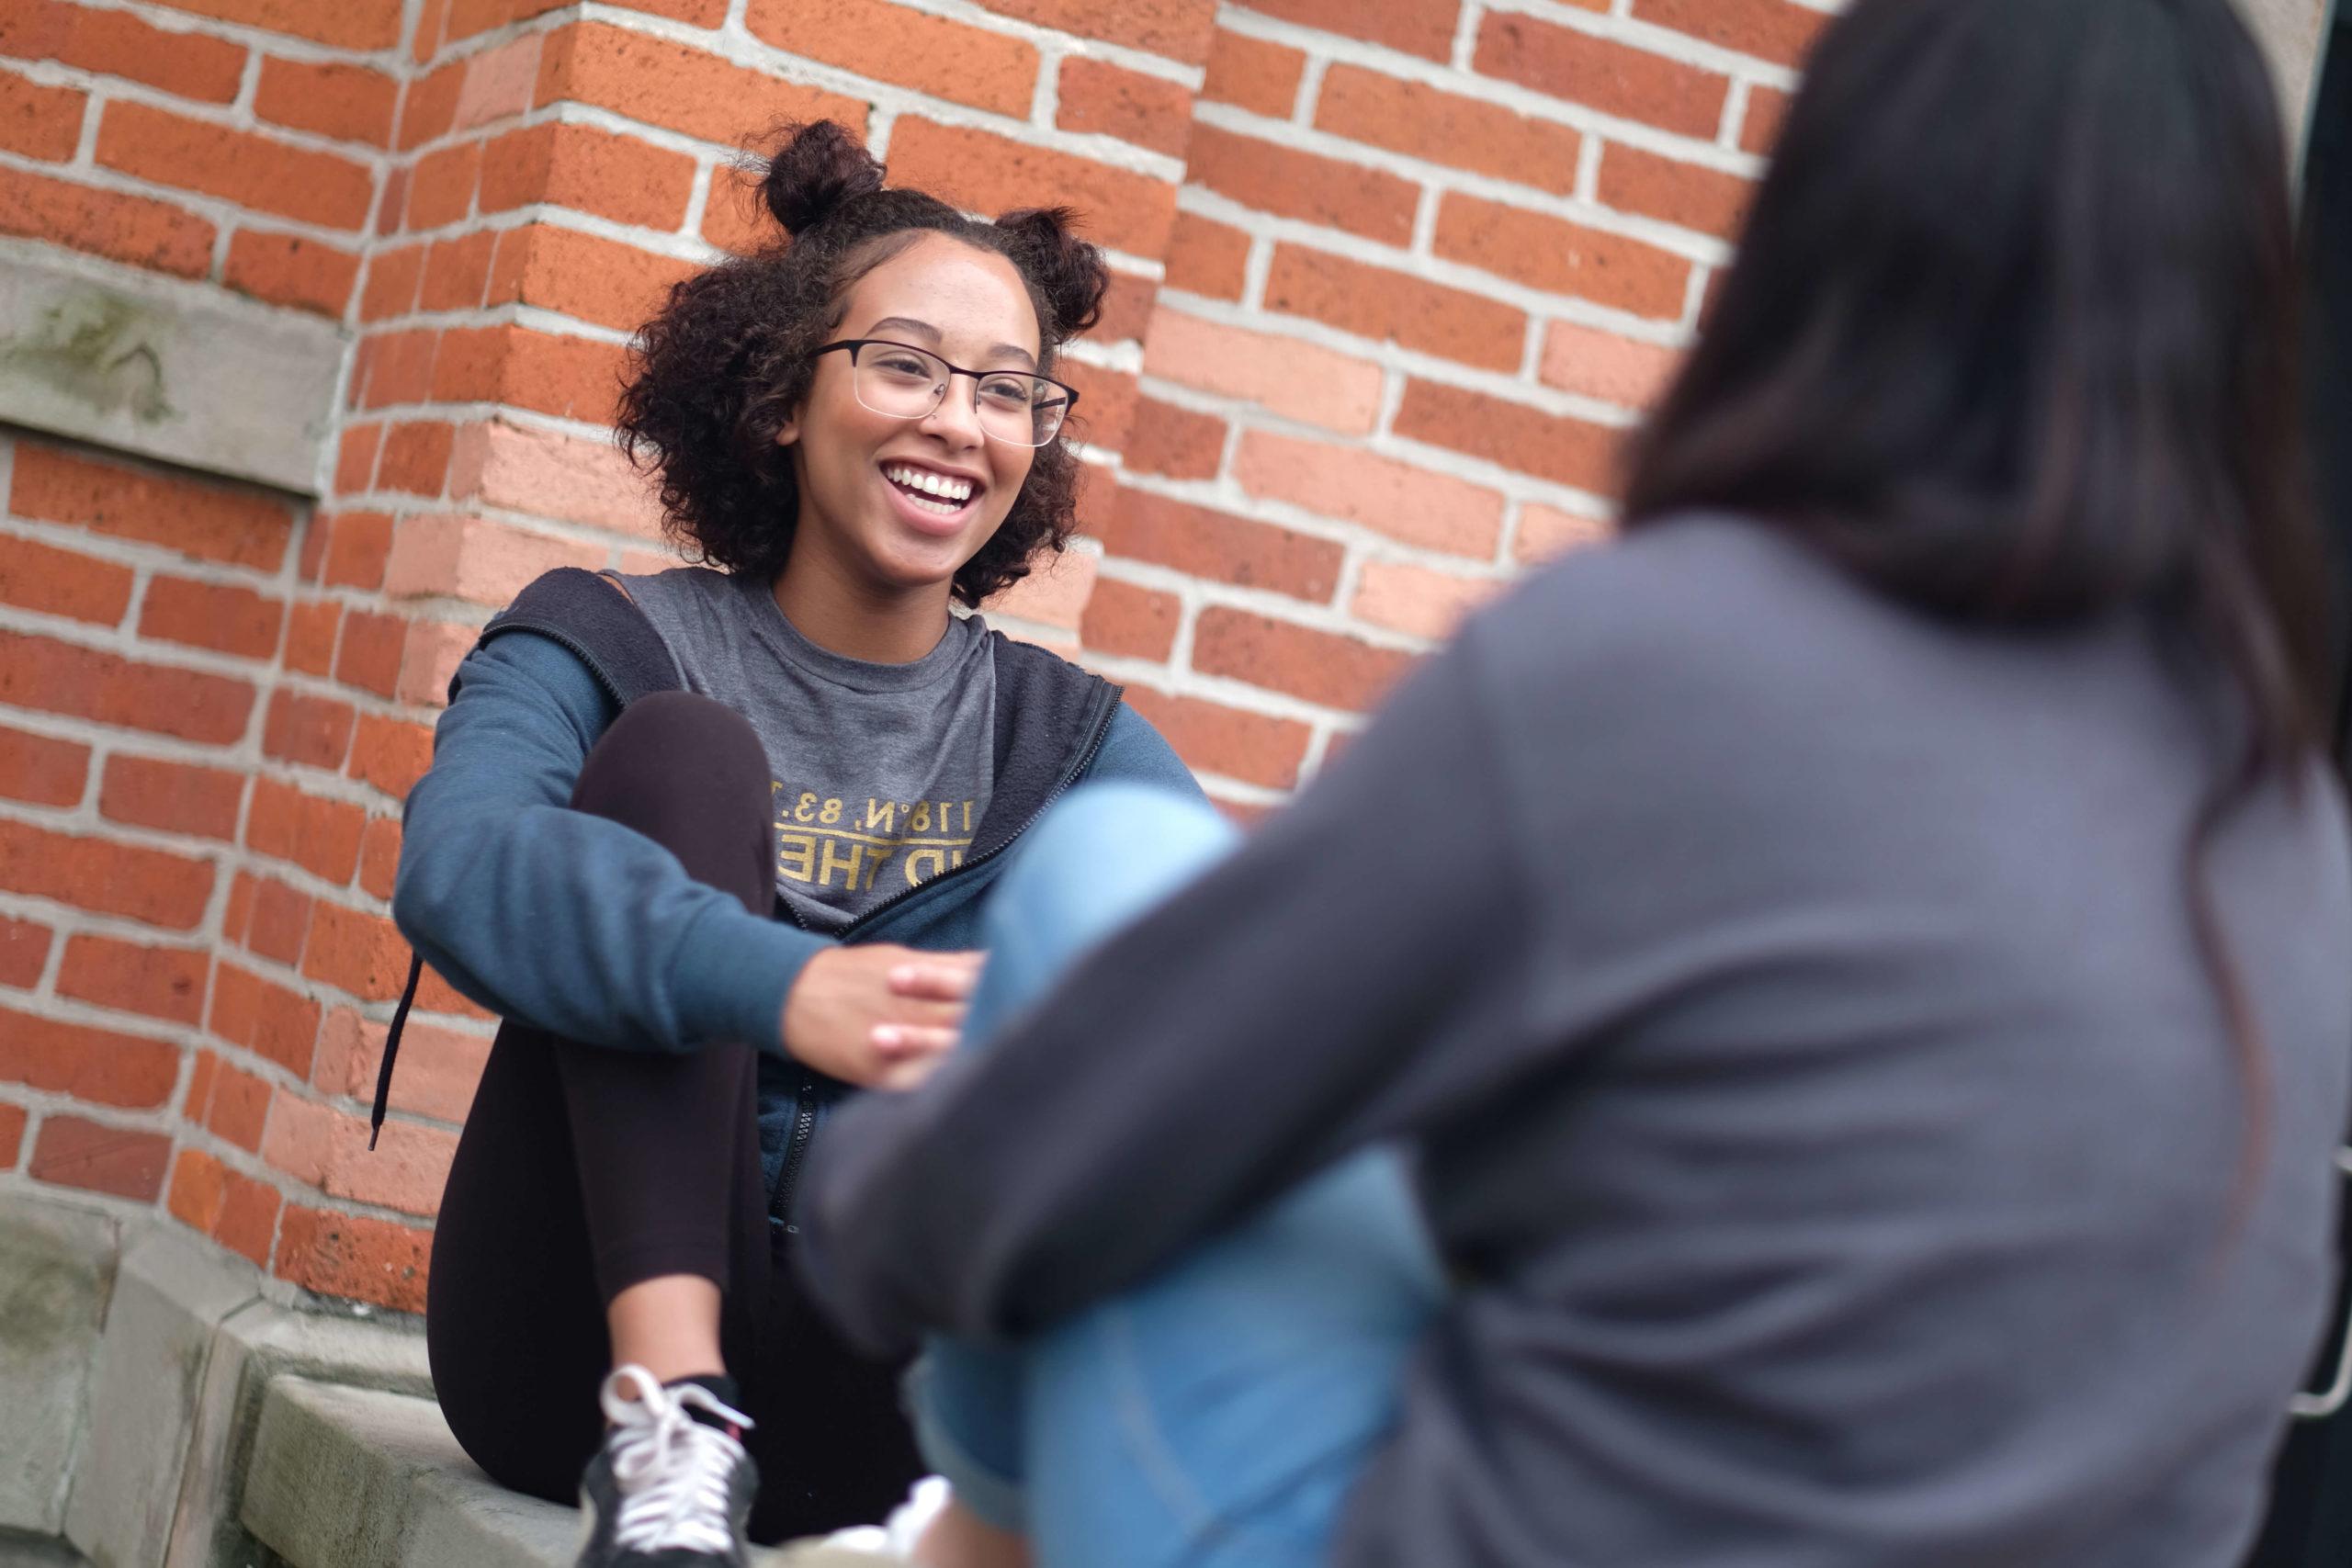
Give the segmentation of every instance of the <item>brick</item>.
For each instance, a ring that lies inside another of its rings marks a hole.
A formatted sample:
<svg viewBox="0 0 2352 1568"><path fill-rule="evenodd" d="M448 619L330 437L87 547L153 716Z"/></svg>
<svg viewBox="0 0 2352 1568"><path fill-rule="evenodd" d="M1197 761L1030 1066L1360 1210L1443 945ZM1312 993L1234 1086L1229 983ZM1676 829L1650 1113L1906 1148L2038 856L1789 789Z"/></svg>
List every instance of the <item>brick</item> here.
<svg viewBox="0 0 2352 1568"><path fill-rule="evenodd" d="M0 168L0 234L46 241L140 267L187 277L199 277L209 271L216 229L210 222L164 201L102 190L9 168Z"/></svg>
<svg viewBox="0 0 2352 1568"><path fill-rule="evenodd" d="M1643 242L1462 193L1449 191L1442 200L1434 243L1435 254L1551 293L1575 296L1654 320L1679 321L1683 312L1693 265L1685 258Z"/></svg>
<svg viewBox="0 0 2352 1568"><path fill-rule="evenodd" d="M500 236L488 231L433 242L429 248L423 275L419 302L420 308L430 312L476 309L483 304L493 249Z"/></svg>
<svg viewBox="0 0 2352 1568"><path fill-rule="evenodd" d="M282 782L266 776L256 779L246 823L245 844L257 854L298 864L333 885L347 882L355 871L367 815L361 807L347 803L310 795Z"/></svg>
<svg viewBox="0 0 2352 1568"><path fill-rule="evenodd" d="M1271 788L1289 788L1295 784L1313 733L1308 725L1233 707L1204 699L1167 695L1142 686L1128 686L1125 696L1129 705L1161 733L1190 768Z"/></svg>
<svg viewBox="0 0 2352 1568"><path fill-rule="evenodd" d="M1122 465L1130 471L1154 473L1178 479L1212 479L1217 471L1228 427L1225 420L1146 397L1138 400L1136 421L1122 453Z"/></svg>
<svg viewBox="0 0 2352 1568"><path fill-rule="evenodd" d="M216 485L88 457L39 443L17 443L9 509L19 517L85 526L106 536L171 547L190 557L270 573L281 566L293 532L294 515L286 502L256 491Z"/></svg>
<svg viewBox="0 0 2352 1568"><path fill-rule="evenodd" d="M374 229L376 234L388 235L398 231L404 223L413 170L406 165L390 167L387 172L378 201Z"/></svg>
<svg viewBox="0 0 2352 1568"><path fill-rule="evenodd" d="M334 674L338 681L390 698L397 689L405 646L408 622L401 617L353 609L345 615Z"/></svg>
<svg viewBox="0 0 2352 1568"><path fill-rule="evenodd" d="M358 51L388 50L400 40L402 0L337 0L333 6L320 6L313 0L155 0L159 4L193 14L304 38L334 47Z"/></svg>
<svg viewBox="0 0 2352 1568"><path fill-rule="evenodd" d="M1449 60L1461 7L1458 0L1383 0L1368 5L1360 0L1250 0L1250 9L1306 27L1359 39L1440 62ZM1594 0L1566 0L1595 9Z"/></svg>
<svg viewBox="0 0 2352 1568"><path fill-rule="evenodd" d="M1791 94L1758 85L1751 85L1740 130L1739 144L1745 152L1763 155L1770 153L1776 145L1792 101Z"/></svg>
<svg viewBox="0 0 2352 1568"><path fill-rule="evenodd" d="M781 242L786 237L766 208L750 171L724 162L710 169L701 236L715 247L733 254L747 255Z"/></svg>
<svg viewBox="0 0 2352 1568"><path fill-rule="evenodd" d="M0 889L55 900L93 911L118 915L165 929L187 931L200 923L214 884L214 866L206 860L41 828L27 822L0 818Z"/></svg>
<svg viewBox="0 0 2352 1568"><path fill-rule="evenodd" d="M245 941L257 881L249 871L239 870L233 877L222 920L221 934L229 942L241 943Z"/></svg>
<svg viewBox="0 0 2352 1568"><path fill-rule="evenodd" d="M1065 130L1106 134L1172 157L1182 157L1187 144L1192 93L1178 83L1072 54L1063 59L1057 75L1057 124Z"/></svg>
<svg viewBox="0 0 2352 1568"><path fill-rule="evenodd" d="M266 56L263 61L254 105L254 115L266 121L309 131L332 139L379 147L390 146L399 87L393 76L369 67L342 62L312 63Z"/></svg>
<svg viewBox="0 0 2352 1568"><path fill-rule="evenodd" d="M437 498L446 486L454 437L453 427L446 422L426 421L398 423L389 429L376 479L377 489Z"/></svg>
<svg viewBox="0 0 2352 1568"><path fill-rule="evenodd" d="M445 37L447 6L447 0L422 0L418 22L411 43L411 58L416 65L425 64L435 56Z"/></svg>
<svg viewBox="0 0 2352 1568"><path fill-rule="evenodd" d="M1548 325L1538 372L1546 384L1633 410L1645 410L1662 394L1679 367L1681 356L1678 351L1569 322L1555 321Z"/></svg>
<svg viewBox="0 0 2352 1568"><path fill-rule="evenodd" d="M165 831L230 841L234 840L247 776L240 771L208 767L119 753L107 761L98 806L107 819Z"/></svg>
<svg viewBox="0 0 2352 1568"><path fill-rule="evenodd" d="M743 24L756 38L791 55L819 62L953 102L1016 118L1026 118L1039 74L1039 51L1027 40L946 18L926 16L881 0L751 0ZM786 110L791 118L838 118L853 127L863 127L863 106L855 106L850 114L837 116L823 108ZM707 133L710 140L729 141L741 135L741 126Z"/></svg>
<svg viewBox="0 0 2352 1568"><path fill-rule="evenodd" d="M258 955L289 966L299 964L307 939L315 900L275 878L255 878L253 885L252 913L245 942L247 948Z"/></svg>
<svg viewBox="0 0 2352 1568"><path fill-rule="evenodd" d="M1144 373L1227 397L1259 403L1275 413L1344 434L1369 434L1377 415L1383 376L1379 366L1297 340L1229 327L1164 308L1156 311L1145 345Z"/></svg>
<svg viewBox="0 0 2352 1568"><path fill-rule="evenodd" d="M548 34L540 58L534 102L576 101L730 147L750 130L775 121L832 118L862 130L866 107L856 100L730 62L711 52L632 29L597 22L581 22Z"/></svg>
<svg viewBox="0 0 2352 1568"><path fill-rule="evenodd" d="M78 803L84 792L91 752L90 746L0 726L0 796L43 806L70 807Z"/></svg>
<svg viewBox="0 0 2352 1568"><path fill-rule="evenodd" d="M1598 195L1602 204L1623 212L1636 213L1726 239L1736 238L1755 186L1745 177L1612 142L1605 149L1600 167Z"/></svg>
<svg viewBox="0 0 2352 1568"><path fill-rule="evenodd" d="M374 466L382 434L382 425L361 423L346 426L338 443L334 484L335 491L345 494L361 492L370 489Z"/></svg>
<svg viewBox="0 0 2352 1568"><path fill-rule="evenodd" d="M398 1073L390 1100L393 1109L449 1122L464 1121L492 1044L489 1037L442 1027L413 1018L402 1039ZM359 1098L371 1097L386 1034L385 1024L364 1021L351 1009L338 1008L329 1014L322 1030L312 1081L330 1093Z"/></svg>
<svg viewBox="0 0 2352 1568"><path fill-rule="evenodd" d="M435 365L442 334L428 331L407 331L375 334L361 340L353 374L353 398L370 409L426 401L432 398Z"/></svg>
<svg viewBox="0 0 2352 1568"><path fill-rule="evenodd" d="M358 875L359 887L372 897L389 900L394 889L402 836L401 823L396 818L370 818L363 836Z"/></svg>
<svg viewBox="0 0 2352 1568"><path fill-rule="evenodd" d="M1287 118L1294 113L1306 57L1303 51L1219 28L1211 42L1201 95L1206 101L1231 104L1269 118Z"/></svg>
<svg viewBox="0 0 2352 1568"><path fill-rule="evenodd" d="M615 530L650 540L661 538L661 513L645 479L609 440L591 441L493 420L460 431L452 462L450 493L455 497Z"/></svg>
<svg viewBox="0 0 2352 1568"><path fill-rule="evenodd" d="M276 651L285 610L284 601L243 588L159 575L149 583L139 623L139 636L151 639L202 648L245 658L267 659Z"/></svg>
<svg viewBox="0 0 2352 1568"><path fill-rule="evenodd" d="M406 518L397 531L387 570L385 591L390 596L447 595L491 605L503 605L537 576L558 566L600 567L607 554L604 547L534 534L507 525L465 516L429 515Z"/></svg>
<svg viewBox="0 0 2352 1568"><path fill-rule="evenodd" d="M1125 341L1141 341L1158 289L1154 281L1125 273L1113 272L1100 310L1098 323L1085 334L1088 341L1105 344Z"/></svg>
<svg viewBox="0 0 2352 1568"><path fill-rule="evenodd" d="M21 1154L28 1119L27 1111L21 1107L0 1102L0 1170L14 1170Z"/></svg>
<svg viewBox="0 0 2352 1568"><path fill-rule="evenodd" d="M1351 605L1351 615L1365 624L1434 641L1451 637L1464 617L1494 596L1504 584L1499 579L1462 577L1405 563L1371 559L1363 562L1357 592Z"/></svg>
<svg viewBox="0 0 2352 1568"><path fill-rule="evenodd" d="M1409 382L1393 426L1397 435L1442 446L1539 478L1599 493L1609 493L1616 484L1618 447L1623 432L1480 393L1417 379Z"/></svg>
<svg viewBox="0 0 2352 1568"><path fill-rule="evenodd" d="M1481 559L1492 558L1500 540L1504 497L1495 490L1363 450L1295 438L1264 430L1245 431L1234 465L1234 477L1244 491L1323 515L1368 526L1399 541L1425 548Z"/></svg>
<svg viewBox="0 0 2352 1568"><path fill-rule="evenodd" d="M1193 127L1187 179L1256 210L1320 224L1400 247L1410 241L1419 186L1385 170L1329 158L1204 125Z"/></svg>
<svg viewBox="0 0 2352 1568"><path fill-rule="evenodd" d="M296 147L264 135L240 130L125 100L108 103L98 129L97 163L159 184L221 197L254 209L336 229L356 231L366 225L374 196L374 182L368 165L334 153Z"/></svg>
<svg viewBox="0 0 2352 1568"><path fill-rule="evenodd" d="M407 80L401 87L395 116L394 147L407 152L448 134L455 127L458 104L472 61L456 62Z"/></svg>
<svg viewBox="0 0 2352 1568"><path fill-rule="evenodd" d="M365 1301L396 1310L419 1313L424 1307L431 1235L427 1229L293 1203L282 1210L275 1269L279 1277L322 1295Z"/></svg>
<svg viewBox="0 0 2352 1568"><path fill-rule="evenodd" d="M409 949L389 919L323 901L316 905L301 972L307 977L335 987L361 1001L380 1001L397 998L404 986L409 966Z"/></svg>
<svg viewBox="0 0 2352 1568"><path fill-rule="evenodd" d="M475 627L420 620L411 626L396 701L412 705L441 705L446 703L449 682L461 660L479 637Z"/></svg>
<svg viewBox="0 0 2352 1568"><path fill-rule="evenodd" d="M392 516L380 512L356 511L318 516L313 525L325 535L326 542L319 581L325 587L346 587L370 591L380 587L392 534Z"/></svg>
<svg viewBox="0 0 2352 1568"><path fill-rule="evenodd" d="M1347 637L1223 606L1204 608L1195 626L1192 661L1195 671L1232 678L1329 706L1358 712L1370 709L1411 664L1409 655L1375 647Z"/></svg>
<svg viewBox="0 0 2352 1568"><path fill-rule="evenodd" d="M0 535L0 603L101 626L119 625L128 608L135 574L128 568L18 536Z"/></svg>
<svg viewBox="0 0 2352 1568"><path fill-rule="evenodd" d="M492 269L490 304L517 302L537 306L601 325L634 332L660 310L672 288L700 271L694 264L567 228L534 223L498 235L497 257Z"/></svg>
<svg viewBox="0 0 2352 1568"><path fill-rule="evenodd" d="M892 131L888 166L891 183L930 191L966 209L993 214L1027 207L1068 205L1081 214L1081 231L1091 241L1143 257L1159 257L1166 247L1174 213L1174 186L1166 181L976 129L942 126L909 114L899 118Z"/></svg>
<svg viewBox="0 0 2352 1568"><path fill-rule="evenodd" d="M1056 364L1053 374L1069 384L1080 396L1069 421L1072 438L1112 452L1122 448L1127 440L1137 394L1137 378L1130 372L1105 368L1072 359L1062 359Z"/></svg>
<svg viewBox="0 0 2352 1568"><path fill-rule="evenodd" d="M1672 28L1722 48L1755 56L1784 66L1801 66L1829 15L1786 0L1634 0L1631 13L1635 20Z"/></svg>
<svg viewBox="0 0 2352 1568"><path fill-rule="evenodd" d="M470 130L521 115L533 107L545 54L541 35L526 35L467 58L450 112L450 126L457 130Z"/></svg>
<svg viewBox="0 0 2352 1568"><path fill-rule="evenodd" d="M52 1113L42 1119L27 1171L36 1180L150 1202L161 1192L172 1140L162 1134L120 1128L63 1113Z"/></svg>
<svg viewBox="0 0 2352 1568"><path fill-rule="evenodd" d="M1318 95L1315 124L1326 131L1415 157L1566 195L1575 190L1582 138L1573 128L1476 99L1343 63L1329 67Z"/></svg>
<svg viewBox="0 0 2352 1568"><path fill-rule="evenodd" d="M981 609L992 617L1013 617L1074 635L1096 579L1097 562L1092 555L1074 550L1058 553L1043 553L1032 558L1030 574L984 602Z"/></svg>
<svg viewBox="0 0 2352 1568"><path fill-rule="evenodd" d="M78 146L89 95L75 88L45 85L16 73L0 72L0 149L34 159L60 162L73 158Z"/></svg>
<svg viewBox="0 0 2352 1568"><path fill-rule="evenodd" d="M271 695L262 744L265 755L276 760L331 769L342 766L351 738L355 711L347 703L280 689Z"/></svg>
<svg viewBox="0 0 2352 1568"><path fill-rule="evenodd" d="M1515 372L1522 356L1528 327L1527 313L1498 301L1324 252L1283 243L1275 248L1265 288L1265 308L1311 318L1363 337L1394 342L1408 347L1485 368Z"/></svg>
<svg viewBox="0 0 2352 1568"><path fill-rule="evenodd" d="M662 17L706 28L717 28L725 19L730 0L606 0L624 8Z"/></svg>
<svg viewBox="0 0 2352 1568"><path fill-rule="evenodd" d="M322 1010L317 1002L224 961L216 966L209 1028L215 1035L279 1065L300 1079L310 1077Z"/></svg>
<svg viewBox="0 0 2352 1568"><path fill-rule="evenodd" d="M226 1188L227 1168L208 1153L195 1148L180 1148L174 1161L166 1198L167 1212L200 1234L209 1235L220 1214Z"/></svg>
<svg viewBox="0 0 2352 1568"><path fill-rule="evenodd" d="M404 798L416 779L422 777L431 761L432 729L426 726L369 715L361 715L352 750L348 774L396 799Z"/></svg>
<svg viewBox="0 0 2352 1568"><path fill-rule="evenodd" d="M1099 39L1187 63L1199 64L1205 60L1215 18L1216 0L980 0L987 10L1084 38Z"/></svg>
<svg viewBox="0 0 2352 1568"><path fill-rule="evenodd" d="M1531 503L1522 510L1514 543L1513 558L1523 566L1547 560L1572 550L1603 543L1613 536L1614 530L1607 521L1576 515Z"/></svg>
<svg viewBox="0 0 2352 1568"><path fill-rule="evenodd" d="M350 300L361 265L357 254L299 236L242 229L232 235L222 282L228 287L265 301L340 319Z"/></svg>
<svg viewBox="0 0 2352 1568"><path fill-rule="evenodd" d="M289 612L287 638L281 660L288 671L320 676L330 675L343 606L332 601L312 601L295 604Z"/></svg>
<svg viewBox="0 0 2352 1568"><path fill-rule="evenodd" d="M180 1048L167 1042L81 1025L0 1007L0 1080L93 1103L125 1109L160 1108L167 1102L177 1085Z"/></svg>
<svg viewBox="0 0 2352 1568"><path fill-rule="evenodd" d="M487 149L483 142L469 141L435 150L419 159L412 174L402 226L411 231L431 231L465 220L472 211L479 188L485 183ZM535 194L519 197L515 202L537 198ZM483 211L492 210L485 198Z"/></svg>
<svg viewBox="0 0 2352 1568"><path fill-rule="evenodd" d="M229 1175L219 1218L209 1233L219 1243L260 1266L266 1266L275 1236L276 1221L282 1201L277 1190L266 1183L232 1171Z"/></svg>
<svg viewBox="0 0 2352 1568"><path fill-rule="evenodd" d="M68 937L55 987L61 996L193 1026L199 1021L208 960L203 950L141 945L86 932Z"/></svg>
<svg viewBox="0 0 2352 1568"><path fill-rule="evenodd" d="M1705 141L1718 132L1730 78L1611 39L1597 37L1510 12L1487 14L1478 30L1473 66L1478 73L1529 87L1547 96Z"/></svg>
<svg viewBox="0 0 2352 1568"><path fill-rule="evenodd" d="M379 1146L371 1151L367 1120L289 1096L277 1106L263 1150L263 1157L274 1168L330 1195L428 1216L438 1207L456 1144L455 1134L405 1121L386 1122Z"/></svg>
<svg viewBox="0 0 2352 1568"><path fill-rule="evenodd" d="M101 10L55 0L19 0L0 16L0 56L51 61L102 75L120 76L182 97L224 105L234 99L240 89L248 51L240 44L204 34L153 26L129 12Z"/></svg>
<svg viewBox="0 0 2352 1568"><path fill-rule="evenodd" d="M43 971L54 934L53 930L32 921L0 918L0 985L28 989L37 985Z"/></svg>
<svg viewBox="0 0 2352 1568"><path fill-rule="evenodd" d="M585 338L555 335L513 325L483 329L455 329L445 334L434 366L433 397L447 401L492 400L601 425L610 423L628 362L625 347Z"/></svg>
<svg viewBox="0 0 2352 1568"><path fill-rule="evenodd" d="M1175 595L1108 579L1098 579L1080 620L1081 643L1087 650L1125 657L1164 661L1171 652L1182 614L1182 604Z"/></svg>
<svg viewBox="0 0 2352 1568"><path fill-rule="evenodd" d="M249 1153L258 1153L275 1093L268 1081L223 1061L217 1063L203 1124L209 1131Z"/></svg>
<svg viewBox="0 0 2352 1568"><path fill-rule="evenodd" d="M1098 530L1110 555L1160 565L1199 577L1279 592L1312 603L1329 603L1336 589L1344 549L1335 542L1134 490L1122 490L1110 520Z"/></svg>
<svg viewBox="0 0 2352 1568"><path fill-rule="evenodd" d="M119 656L45 638L0 630L0 704L65 715L157 732L209 744L228 744L243 737L255 694L250 682L215 674L137 662Z"/></svg>
<svg viewBox="0 0 2352 1568"><path fill-rule="evenodd" d="M1166 281L1170 288L1231 301L1242 299L1251 236L1240 230L1181 210L1175 218L1165 264Z"/></svg>

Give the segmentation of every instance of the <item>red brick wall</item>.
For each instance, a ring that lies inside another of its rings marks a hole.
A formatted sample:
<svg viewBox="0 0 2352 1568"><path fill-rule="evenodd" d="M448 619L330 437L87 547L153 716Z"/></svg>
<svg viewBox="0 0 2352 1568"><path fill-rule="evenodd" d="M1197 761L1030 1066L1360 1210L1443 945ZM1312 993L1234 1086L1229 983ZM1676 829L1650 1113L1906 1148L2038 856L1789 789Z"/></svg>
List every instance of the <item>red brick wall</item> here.
<svg viewBox="0 0 2352 1568"><path fill-rule="evenodd" d="M365 1152L366 1095L406 954L385 917L402 794L425 763L437 693L482 618L547 566L659 563L657 520L605 439L625 338L673 280L757 234L731 164L737 143L779 116L833 115L864 130L899 178L988 210L1048 199L1080 206L1118 274L1103 325L1070 361L1091 415L1084 544L994 613L1117 677L1226 802L1247 815L1297 784L1433 638L1529 562L1606 534L1616 446L1686 341L1825 0L623 0L594 14L552 0L21 0L0 15L0 260L74 251L337 321L354 341L324 495L314 503L0 428L0 1185L32 1182L156 1206L300 1286L405 1308L419 1304L428 1223L491 1022L428 983L379 1151Z"/></svg>

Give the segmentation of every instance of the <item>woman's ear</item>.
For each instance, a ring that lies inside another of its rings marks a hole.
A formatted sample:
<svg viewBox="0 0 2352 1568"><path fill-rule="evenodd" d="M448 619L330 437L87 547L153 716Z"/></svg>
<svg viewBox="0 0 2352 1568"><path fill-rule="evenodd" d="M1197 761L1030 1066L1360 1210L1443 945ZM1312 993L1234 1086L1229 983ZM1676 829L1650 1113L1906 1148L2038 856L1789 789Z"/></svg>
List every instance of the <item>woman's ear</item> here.
<svg viewBox="0 0 2352 1568"><path fill-rule="evenodd" d="M797 408L781 424L776 432L775 442L779 446L790 446L797 443L798 436L799 412Z"/></svg>

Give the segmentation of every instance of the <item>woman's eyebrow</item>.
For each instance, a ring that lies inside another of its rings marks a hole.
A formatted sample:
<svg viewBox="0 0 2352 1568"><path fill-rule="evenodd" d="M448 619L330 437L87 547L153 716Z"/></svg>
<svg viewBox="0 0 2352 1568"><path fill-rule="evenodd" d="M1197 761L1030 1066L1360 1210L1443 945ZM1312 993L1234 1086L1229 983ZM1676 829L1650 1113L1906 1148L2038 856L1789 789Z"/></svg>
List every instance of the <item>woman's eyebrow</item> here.
<svg viewBox="0 0 2352 1568"><path fill-rule="evenodd" d="M943 343L943 334L937 327L916 319L895 316L877 320L867 329L869 335L879 333L888 329L911 334L935 347ZM990 346L987 356L991 360L1015 358L1035 368L1036 358L1031 352L1018 345L1001 343Z"/></svg>

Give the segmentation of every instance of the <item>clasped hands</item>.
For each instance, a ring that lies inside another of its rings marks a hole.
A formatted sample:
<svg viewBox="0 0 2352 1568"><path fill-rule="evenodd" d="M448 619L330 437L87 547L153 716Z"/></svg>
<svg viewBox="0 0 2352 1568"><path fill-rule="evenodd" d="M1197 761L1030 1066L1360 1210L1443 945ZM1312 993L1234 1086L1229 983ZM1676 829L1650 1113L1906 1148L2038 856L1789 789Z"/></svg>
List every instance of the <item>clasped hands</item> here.
<svg viewBox="0 0 2352 1568"><path fill-rule="evenodd" d="M861 1088L910 1089L930 1075L956 1044L985 954L979 952L931 952L888 944L831 945L805 963L785 1002L780 1025L785 1048L797 1059L816 1070Z"/></svg>

